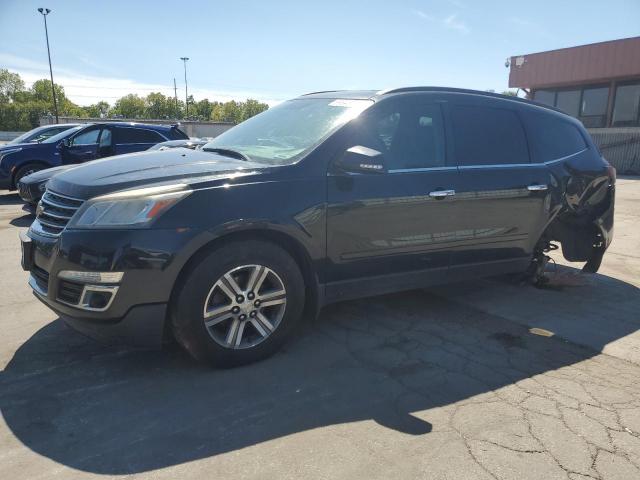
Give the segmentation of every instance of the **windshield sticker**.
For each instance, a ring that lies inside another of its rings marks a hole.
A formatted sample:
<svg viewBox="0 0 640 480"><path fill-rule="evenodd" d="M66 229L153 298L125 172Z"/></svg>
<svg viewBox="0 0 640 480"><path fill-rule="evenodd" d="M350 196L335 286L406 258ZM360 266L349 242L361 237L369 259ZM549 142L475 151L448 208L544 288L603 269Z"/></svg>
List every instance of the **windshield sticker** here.
<svg viewBox="0 0 640 480"><path fill-rule="evenodd" d="M328 104L330 105L328 106L341 107L351 107L360 106L366 101L359 99L360 100L346 99L337 99Z"/></svg>

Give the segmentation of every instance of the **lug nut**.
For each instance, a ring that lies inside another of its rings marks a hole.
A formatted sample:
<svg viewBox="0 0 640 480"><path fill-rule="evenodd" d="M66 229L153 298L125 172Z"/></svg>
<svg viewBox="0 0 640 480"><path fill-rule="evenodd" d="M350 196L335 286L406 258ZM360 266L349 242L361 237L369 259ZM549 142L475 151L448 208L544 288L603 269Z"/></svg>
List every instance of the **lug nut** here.
<svg viewBox="0 0 640 480"><path fill-rule="evenodd" d="M239 317L240 320L243 321L246 319L246 315L245 314L241 314Z"/></svg>
<svg viewBox="0 0 640 480"><path fill-rule="evenodd" d="M249 292L247 295L247 297L249 300L253 300L255 296L253 292Z"/></svg>
<svg viewBox="0 0 640 480"><path fill-rule="evenodd" d="M257 313L255 310L250 312L250 317L256 317Z"/></svg>
<svg viewBox="0 0 640 480"><path fill-rule="evenodd" d="M243 303L244 301L244 297L240 295L239 294L236 298L236 302L239 303Z"/></svg>
<svg viewBox="0 0 640 480"><path fill-rule="evenodd" d="M234 306L232 309L232 313L236 314L239 313L240 309L238 306Z"/></svg>
<svg viewBox="0 0 640 480"><path fill-rule="evenodd" d="M255 307L259 307L261 303L261 301L260 300L256 300L254 303Z"/></svg>

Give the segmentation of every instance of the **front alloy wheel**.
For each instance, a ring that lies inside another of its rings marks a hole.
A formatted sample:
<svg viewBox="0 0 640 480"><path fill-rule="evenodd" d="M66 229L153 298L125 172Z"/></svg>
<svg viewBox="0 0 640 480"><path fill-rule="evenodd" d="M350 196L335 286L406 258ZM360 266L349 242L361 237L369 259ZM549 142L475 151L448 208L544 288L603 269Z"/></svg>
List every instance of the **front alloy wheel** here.
<svg viewBox="0 0 640 480"><path fill-rule="evenodd" d="M206 298L203 312L204 324L211 338L220 345L227 348L238 349L254 347L268 338L278 327L284 315L287 301L287 292L281 279L275 272L266 266L253 264L240 266L229 271L216 281Z"/></svg>
<svg viewBox="0 0 640 480"><path fill-rule="evenodd" d="M305 302L305 282L298 264L288 252L273 242L247 239L230 242L204 252L193 258L176 288L170 307L172 330L175 338L195 359L208 362L219 367L228 367L242 365L268 357L282 346L300 319Z"/></svg>

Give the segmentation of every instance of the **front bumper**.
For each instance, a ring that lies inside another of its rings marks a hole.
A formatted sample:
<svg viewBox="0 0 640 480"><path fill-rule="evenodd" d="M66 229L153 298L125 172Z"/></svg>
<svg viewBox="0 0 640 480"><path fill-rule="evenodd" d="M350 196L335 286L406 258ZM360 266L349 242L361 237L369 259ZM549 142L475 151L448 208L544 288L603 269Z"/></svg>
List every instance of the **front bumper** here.
<svg viewBox="0 0 640 480"><path fill-rule="evenodd" d="M47 181L37 182L33 182L27 183L20 181L17 186L19 196L23 201L33 205L37 204L41 198L44 192L41 189L41 185L46 184Z"/></svg>
<svg viewBox="0 0 640 480"><path fill-rule="evenodd" d="M147 347L159 347L164 340L167 306L178 274L190 255L190 243L198 232L188 229L174 230L66 230L58 237L44 237L30 230L27 235L31 241L30 251L31 261L25 266L30 272L29 283L36 297L53 310L70 326L81 332L106 343L124 343ZM104 286L89 282L71 281L58 277L62 270L85 272L124 272L122 280L116 284L106 285L114 295L105 309L85 309L79 299L87 289Z"/></svg>

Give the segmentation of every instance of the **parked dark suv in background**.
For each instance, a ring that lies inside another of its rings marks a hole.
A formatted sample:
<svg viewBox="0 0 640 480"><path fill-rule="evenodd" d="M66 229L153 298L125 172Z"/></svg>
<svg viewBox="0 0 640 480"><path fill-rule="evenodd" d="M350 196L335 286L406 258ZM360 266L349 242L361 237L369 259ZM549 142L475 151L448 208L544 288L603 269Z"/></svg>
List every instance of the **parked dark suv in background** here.
<svg viewBox="0 0 640 480"><path fill-rule="evenodd" d="M14 189L22 177L40 170L61 165L81 163L98 158L144 150L155 144L169 140L185 139L189 138L177 126L111 122L113 123L88 124L65 130L38 143L26 143L0 146L0 188Z"/></svg>
<svg viewBox="0 0 640 480"><path fill-rule="evenodd" d="M377 92L319 92L285 102L223 133L198 151L170 150L93 162L56 175L50 182L28 235L23 235L23 263L36 296L77 329L99 338L134 339L147 344L159 343L171 333L193 357L226 367L265 358L280 346L304 313L311 315L330 302L475 277L513 272L539 272L553 240L560 242L567 260L586 263L585 270L595 272L612 237L615 174L578 121L553 109L516 98L465 90L423 87Z"/></svg>
<svg viewBox="0 0 640 480"><path fill-rule="evenodd" d="M26 143L33 143L31 142L39 143L47 139L64 131L79 125L78 123L71 123L67 124L59 124L40 126L22 134L4 145L5 146Z"/></svg>

